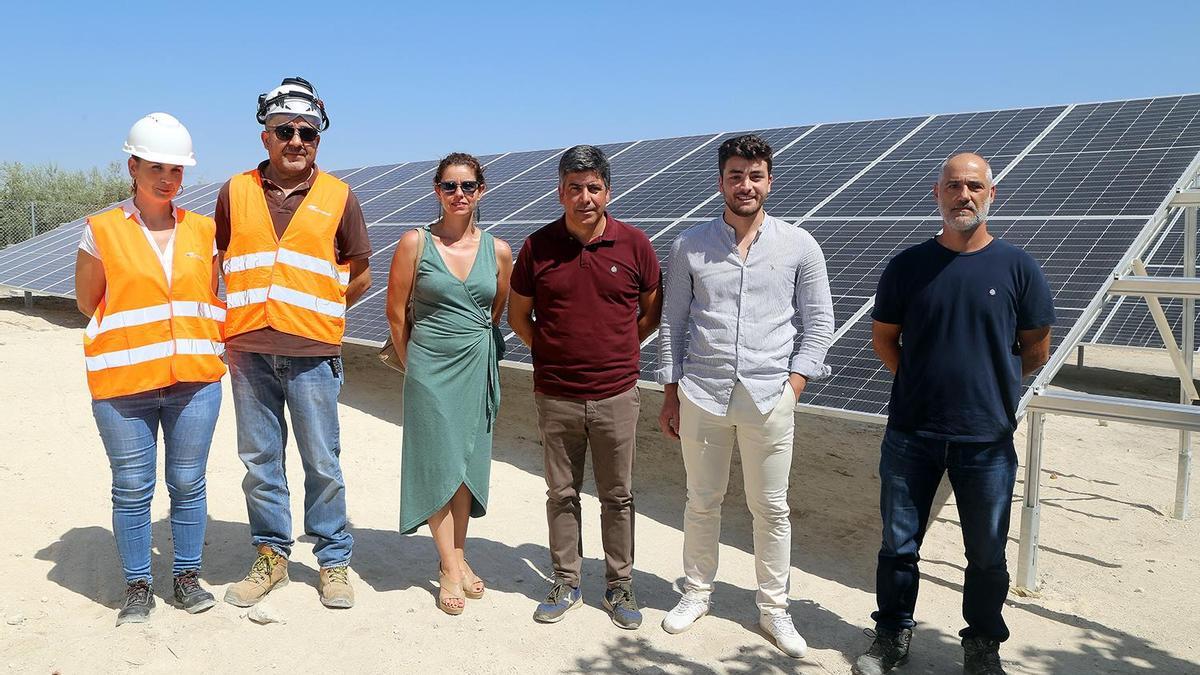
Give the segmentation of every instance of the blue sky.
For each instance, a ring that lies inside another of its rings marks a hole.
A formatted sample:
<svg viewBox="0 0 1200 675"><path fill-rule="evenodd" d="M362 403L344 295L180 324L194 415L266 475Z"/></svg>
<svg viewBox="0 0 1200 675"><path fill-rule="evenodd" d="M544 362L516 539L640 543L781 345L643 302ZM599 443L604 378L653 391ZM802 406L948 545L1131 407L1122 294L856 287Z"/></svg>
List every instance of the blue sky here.
<svg viewBox="0 0 1200 675"><path fill-rule="evenodd" d="M121 142L134 119L157 109L179 116L193 133L199 164L187 175L187 183L220 180L263 159L254 112L257 95L298 73L316 84L334 123L323 139L318 162L327 169L435 158L455 149L479 154L752 128L1200 92L1200 57L1195 50L1200 2L827 3L781 2L484 2L444 1L408 3L131 3L115 8L84 2L10 4L5 11L5 40L0 43L0 80L5 121L0 161L51 162L66 168L87 168L122 159Z"/></svg>

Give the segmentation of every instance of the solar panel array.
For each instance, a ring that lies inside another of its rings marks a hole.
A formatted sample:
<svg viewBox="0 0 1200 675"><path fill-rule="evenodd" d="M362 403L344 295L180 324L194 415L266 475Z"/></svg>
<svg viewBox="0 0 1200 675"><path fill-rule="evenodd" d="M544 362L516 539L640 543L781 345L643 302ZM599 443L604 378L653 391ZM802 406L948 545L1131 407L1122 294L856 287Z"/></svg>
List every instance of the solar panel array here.
<svg viewBox="0 0 1200 675"><path fill-rule="evenodd" d="M1055 296L1059 319L1055 347L1200 152L1200 94L1099 103L802 126L755 131L774 147L774 187L766 205L771 214L805 226L823 247L827 260L839 334L828 358L834 376L811 384L801 402L823 408L866 414L885 414L891 379L871 352L869 307L880 271L893 254L936 233L941 226L930 191L942 161L954 152L971 150L990 158L999 185L990 223L993 232L1029 251L1043 266ZM743 131L602 145L612 162L613 190L610 212L647 232L665 267L673 238L692 225L721 215L724 204L716 188L716 152L722 141ZM526 236L561 214L555 191L557 158L565 148L482 156L490 188L481 203L481 225L519 250ZM435 218L437 203L431 188L435 160L334 171L352 186L362 205L374 251L371 267L386 270L400 234ZM82 224L74 223L0 252L0 284L53 294L71 295L73 257ZM384 284L380 280L348 314L347 341L378 345L387 337ZM195 187L177 201L180 206L211 215L219 185ZM530 364L530 353L505 326L510 364ZM651 379L658 349L647 343L641 362L644 379Z"/></svg>

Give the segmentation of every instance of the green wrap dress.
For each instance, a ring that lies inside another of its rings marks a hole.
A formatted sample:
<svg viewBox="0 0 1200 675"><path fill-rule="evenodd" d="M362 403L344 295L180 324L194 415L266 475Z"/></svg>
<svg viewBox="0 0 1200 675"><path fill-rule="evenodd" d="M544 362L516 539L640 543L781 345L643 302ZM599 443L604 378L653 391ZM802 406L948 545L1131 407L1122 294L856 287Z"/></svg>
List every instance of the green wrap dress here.
<svg viewBox="0 0 1200 675"><path fill-rule="evenodd" d="M472 496L471 517L484 516L488 500L493 424L500 401L497 342L494 338L491 311L497 285L497 267L493 236L481 231L478 253L464 282L453 275L445 264L428 228L420 229L426 241L418 264L413 293L413 325L408 347L403 393L404 422L399 531L408 535L427 522L429 517L448 503L461 484L466 485Z"/></svg>

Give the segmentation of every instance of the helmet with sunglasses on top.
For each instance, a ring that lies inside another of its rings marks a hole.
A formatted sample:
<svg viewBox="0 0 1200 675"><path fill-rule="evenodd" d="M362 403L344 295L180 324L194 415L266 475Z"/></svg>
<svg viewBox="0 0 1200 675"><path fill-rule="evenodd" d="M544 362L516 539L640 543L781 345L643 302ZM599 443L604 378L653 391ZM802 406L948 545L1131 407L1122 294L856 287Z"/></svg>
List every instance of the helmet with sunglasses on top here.
<svg viewBox="0 0 1200 675"><path fill-rule="evenodd" d="M192 166L196 164L191 136L186 128L175 118L167 113L155 112L140 118L130 129L123 147L124 152L150 162L184 166Z"/></svg>
<svg viewBox="0 0 1200 675"><path fill-rule="evenodd" d="M272 115L286 115L292 118L301 117L308 121L319 131L327 130L330 124L323 101L318 97L315 87L302 77L291 77L283 79L279 86L259 96L256 119L261 124L265 124Z"/></svg>

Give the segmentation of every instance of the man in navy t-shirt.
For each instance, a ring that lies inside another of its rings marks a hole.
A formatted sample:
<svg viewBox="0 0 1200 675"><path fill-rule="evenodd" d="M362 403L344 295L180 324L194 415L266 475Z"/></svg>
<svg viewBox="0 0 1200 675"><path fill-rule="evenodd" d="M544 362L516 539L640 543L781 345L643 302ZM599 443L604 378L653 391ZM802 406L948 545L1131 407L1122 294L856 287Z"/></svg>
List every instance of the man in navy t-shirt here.
<svg viewBox="0 0 1200 675"><path fill-rule="evenodd" d="M967 560L963 597L964 674L1003 674L997 648L1010 635L1001 614L1009 583L1005 552L1017 462L1012 440L1022 380L1047 362L1054 314L1052 295L1037 262L1023 250L993 237L987 230L988 210L995 196L992 172L985 159L970 152L948 158L933 191L944 223L940 234L895 256L880 277L873 313L873 348L894 377L887 429L882 443L880 466L883 533L877 571L876 638L869 651L857 660L853 672L863 675L882 673L907 661L919 580L919 551L939 481L948 472L958 506Z"/></svg>

